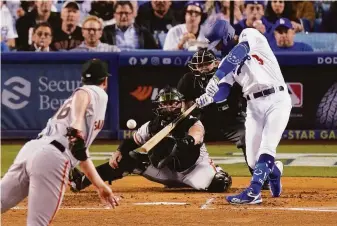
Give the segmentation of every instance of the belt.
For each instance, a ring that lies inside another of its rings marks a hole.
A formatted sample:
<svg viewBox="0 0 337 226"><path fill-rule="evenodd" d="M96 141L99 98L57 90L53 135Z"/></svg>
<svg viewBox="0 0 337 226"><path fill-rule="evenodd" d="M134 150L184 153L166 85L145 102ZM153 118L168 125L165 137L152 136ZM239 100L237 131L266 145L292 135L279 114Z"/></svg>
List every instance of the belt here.
<svg viewBox="0 0 337 226"><path fill-rule="evenodd" d="M259 92L253 93L253 95L254 99L265 96L267 96L276 92L275 88L269 88L271 89L267 89ZM282 86L280 86L276 88L280 91L284 91L284 87ZM251 100L252 98L248 95L246 96L247 100Z"/></svg>
<svg viewBox="0 0 337 226"><path fill-rule="evenodd" d="M53 140L50 144L57 148L59 150L63 153L65 150L65 148L62 144L55 140Z"/></svg>

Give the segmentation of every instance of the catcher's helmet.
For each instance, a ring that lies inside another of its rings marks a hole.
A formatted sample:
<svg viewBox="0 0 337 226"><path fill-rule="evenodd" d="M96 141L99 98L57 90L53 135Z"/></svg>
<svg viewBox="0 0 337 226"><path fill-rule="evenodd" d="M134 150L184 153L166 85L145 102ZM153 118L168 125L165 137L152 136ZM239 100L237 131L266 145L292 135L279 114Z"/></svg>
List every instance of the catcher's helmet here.
<svg viewBox="0 0 337 226"><path fill-rule="evenodd" d="M183 96L176 88L170 87L166 87L162 89L161 89L158 94L155 98L153 102L154 106L155 105L153 110L155 114L159 116L163 120L167 121L171 121L175 119L175 118L179 116L182 110L182 101L184 100Z"/></svg>
<svg viewBox="0 0 337 226"><path fill-rule="evenodd" d="M235 32L234 28L230 25L230 23L225 20L221 20L217 19L209 22L205 27L206 27L205 32L205 37L209 42L208 50L209 49L214 49L220 42L222 43L221 48L221 49L223 56L228 54L228 52L234 47L233 43Z"/></svg>
<svg viewBox="0 0 337 226"><path fill-rule="evenodd" d="M194 75L203 80L207 81L213 76L217 69L216 65L214 64L217 60L216 56L212 50L208 50L205 48L199 50L194 54L192 58L188 63L189 68L190 68Z"/></svg>

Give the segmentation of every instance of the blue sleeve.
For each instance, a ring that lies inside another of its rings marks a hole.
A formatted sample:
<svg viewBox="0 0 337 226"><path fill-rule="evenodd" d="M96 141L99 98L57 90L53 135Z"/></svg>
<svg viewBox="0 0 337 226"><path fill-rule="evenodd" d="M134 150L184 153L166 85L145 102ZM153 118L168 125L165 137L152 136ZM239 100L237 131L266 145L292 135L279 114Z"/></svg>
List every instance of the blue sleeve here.
<svg viewBox="0 0 337 226"><path fill-rule="evenodd" d="M230 84L226 83L220 83L219 85L219 89L217 93L214 95L213 99L215 103L224 101L225 100L226 100L230 92L231 86Z"/></svg>
<svg viewBox="0 0 337 226"><path fill-rule="evenodd" d="M250 48L248 42L241 42L233 48L227 56L223 59L221 64L215 74L218 78L220 80L224 77L229 73L234 70L236 66L242 62L248 54L250 50Z"/></svg>

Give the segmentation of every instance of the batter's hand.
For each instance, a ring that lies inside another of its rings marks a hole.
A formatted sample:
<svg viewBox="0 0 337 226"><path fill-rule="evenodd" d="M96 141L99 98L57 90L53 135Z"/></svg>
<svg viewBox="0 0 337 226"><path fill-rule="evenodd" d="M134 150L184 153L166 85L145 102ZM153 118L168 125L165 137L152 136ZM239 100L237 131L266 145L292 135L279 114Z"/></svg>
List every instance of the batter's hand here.
<svg viewBox="0 0 337 226"><path fill-rule="evenodd" d="M121 160L122 159L122 155L120 151L116 151L111 157L109 161L109 165L114 169L118 168L118 164Z"/></svg>
<svg viewBox="0 0 337 226"><path fill-rule="evenodd" d="M200 96L200 97L196 99L196 102L199 108L202 108L212 103L213 103L214 99L213 101L213 97L211 97L206 93Z"/></svg>
<svg viewBox="0 0 337 226"><path fill-rule="evenodd" d="M119 200L120 198L118 196L114 195L111 189L108 185L104 184L104 186L100 187L98 190L99 196L103 204L107 206L107 207L111 207L114 208L119 205Z"/></svg>
<svg viewBox="0 0 337 226"><path fill-rule="evenodd" d="M219 81L219 79L215 76L213 76L209 81L206 87L206 94L208 94L208 96L212 97L216 94L219 89L218 85Z"/></svg>

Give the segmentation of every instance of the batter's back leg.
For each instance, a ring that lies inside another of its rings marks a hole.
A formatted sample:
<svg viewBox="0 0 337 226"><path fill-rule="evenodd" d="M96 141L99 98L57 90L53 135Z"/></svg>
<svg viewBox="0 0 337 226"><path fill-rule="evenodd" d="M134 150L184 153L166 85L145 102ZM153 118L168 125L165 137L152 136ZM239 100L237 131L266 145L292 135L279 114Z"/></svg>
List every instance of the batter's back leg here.
<svg viewBox="0 0 337 226"><path fill-rule="evenodd" d="M251 175L252 177L253 175L254 169L251 168L248 163L247 158L246 148L245 137L245 130L242 130L241 135L236 143L237 148L242 150L245 160L247 166ZM263 185L262 188L262 190L269 190L269 180L267 179Z"/></svg>

